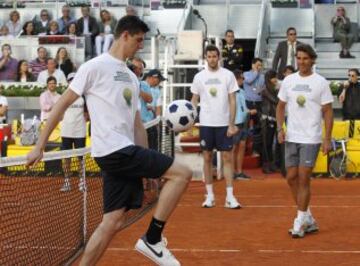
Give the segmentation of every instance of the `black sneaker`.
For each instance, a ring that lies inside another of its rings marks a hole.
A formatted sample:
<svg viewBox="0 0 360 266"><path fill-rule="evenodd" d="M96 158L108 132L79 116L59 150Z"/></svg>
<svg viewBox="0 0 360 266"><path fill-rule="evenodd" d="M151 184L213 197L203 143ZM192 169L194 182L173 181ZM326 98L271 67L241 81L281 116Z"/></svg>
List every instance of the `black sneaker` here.
<svg viewBox="0 0 360 266"><path fill-rule="evenodd" d="M250 180L251 178L251 177L242 172L241 173L237 173L234 175L235 179L240 180Z"/></svg>

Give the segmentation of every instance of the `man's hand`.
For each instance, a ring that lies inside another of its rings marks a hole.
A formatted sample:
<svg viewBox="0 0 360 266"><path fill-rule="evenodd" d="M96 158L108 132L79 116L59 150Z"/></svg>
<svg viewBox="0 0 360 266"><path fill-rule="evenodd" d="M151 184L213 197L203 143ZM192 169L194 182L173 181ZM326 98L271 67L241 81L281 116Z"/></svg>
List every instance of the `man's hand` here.
<svg viewBox="0 0 360 266"><path fill-rule="evenodd" d="M257 110L256 109L252 109L250 110L249 111L250 115L254 115L257 114Z"/></svg>
<svg viewBox="0 0 360 266"><path fill-rule="evenodd" d="M43 152L42 149L41 149L36 146L27 154L26 159L27 159L26 166L27 167L35 165L41 160L43 156Z"/></svg>
<svg viewBox="0 0 360 266"><path fill-rule="evenodd" d="M343 91L339 96L339 102L342 103L345 101L345 91Z"/></svg>
<svg viewBox="0 0 360 266"><path fill-rule="evenodd" d="M231 137L235 135L235 133L236 135L238 131L238 127L233 125L229 125L227 132L227 137Z"/></svg>
<svg viewBox="0 0 360 266"><path fill-rule="evenodd" d="M324 139L323 143L322 144L322 150L323 154L328 154L331 149L331 140L327 139Z"/></svg>
<svg viewBox="0 0 360 266"><path fill-rule="evenodd" d="M278 130L278 141L281 145L282 144L286 141L285 140L286 135L284 130L282 128L279 132Z"/></svg>

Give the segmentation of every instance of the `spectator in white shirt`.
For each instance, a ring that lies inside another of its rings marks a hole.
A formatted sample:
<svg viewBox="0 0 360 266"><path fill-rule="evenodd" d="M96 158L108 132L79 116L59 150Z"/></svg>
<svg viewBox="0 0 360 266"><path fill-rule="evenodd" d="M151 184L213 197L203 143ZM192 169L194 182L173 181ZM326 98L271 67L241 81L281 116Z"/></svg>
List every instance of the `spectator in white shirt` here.
<svg viewBox="0 0 360 266"><path fill-rule="evenodd" d="M55 59L51 58L50 57L47 61L47 69L42 71L39 73L37 81L40 83L45 84L47 84L47 81L48 77L52 76L56 78L57 82L57 84L66 85L67 85L67 81L65 76L62 70L56 68L56 64L57 66Z"/></svg>

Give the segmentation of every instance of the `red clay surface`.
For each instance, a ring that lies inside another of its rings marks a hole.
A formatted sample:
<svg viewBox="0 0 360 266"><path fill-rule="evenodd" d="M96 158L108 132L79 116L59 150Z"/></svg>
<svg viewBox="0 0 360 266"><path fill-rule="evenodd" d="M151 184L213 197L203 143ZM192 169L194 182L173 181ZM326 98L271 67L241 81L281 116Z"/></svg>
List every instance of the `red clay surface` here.
<svg viewBox="0 0 360 266"><path fill-rule="evenodd" d="M265 177L258 169L246 172L253 176L252 181L235 181L235 194L243 205L243 209L237 210L228 210L223 207L225 198L225 185L224 181L215 182L216 207L209 209L200 208L204 197L204 187L202 182L192 182L182 200L166 226L164 233L168 239L170 248L183 265L328 265L360 265L360 179L338 181L330 179L315 179L312 184L312 197L311 206L312 212L320 227L320 232L312 235L308 235L303 239L292 239L287 233L297 212L285 180L277 175ZM97 265L101 266L128 265L153 265L151 261L136 252L134 246L137 240L146 230L151 217L150 212L142 219L125 230L118 233ZM73 265L78 265L78 261Z"/></svg>

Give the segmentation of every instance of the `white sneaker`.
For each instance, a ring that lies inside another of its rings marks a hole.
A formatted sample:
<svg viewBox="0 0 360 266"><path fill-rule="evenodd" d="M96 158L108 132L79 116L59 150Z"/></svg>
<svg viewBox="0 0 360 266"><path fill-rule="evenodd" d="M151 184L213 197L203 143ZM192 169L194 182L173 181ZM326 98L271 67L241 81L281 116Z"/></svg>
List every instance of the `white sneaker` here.
<svg viewBox="0 0 360 266"><path fill-rule="evenodd" d="M150 259L158 265L165 266L179 266L181 265L179 261L178 261L170 251L170 250L166 248L167 244L167 242L166 238L162 237L162 240L156 244L152 245L147 242L145 236L144 236L138 240L135 246L135 249Z"/></svg>
<svg viewBox="0 0 360 266"><path fill-rule="evenodd" d="M70 182L67 181L66 180L60 190L62 192L64 192L71 191L71 187Z"/></svg>
<svg viewBox="0 0 360 266"><path fill-rule="evenodd" d="M240 209L242 207L239 202L238 202L234 196L230 197L226 197L225 206L225 208L236 209Z"/></svg>
<svg viewBox="0 0 360 266"><path fill-rule="evenodd" d="M207 195L204 197L206 197L205 201L202 203L202 207L205 208L211 208L215 206L215 200L214 196Z"/></svg>
<svg viewBox="0 0 360 266"><path fill-rule="evenodd" d="M305 234L309 234L314 233L319 231L319 227L315 219L312 216L308 218L305 221L306 224L304 230ZM293 233L293 228L292 228L288 231L291 236Z"/></svg>
<svg viewBox="0 0 360 266"><path fill-rule="evenodd" d="M300 219L296 218L294 220L293 228L291 232L292 238L303 238L305 235L305 229L307 225L305 221L301 221Z"/></svg>

